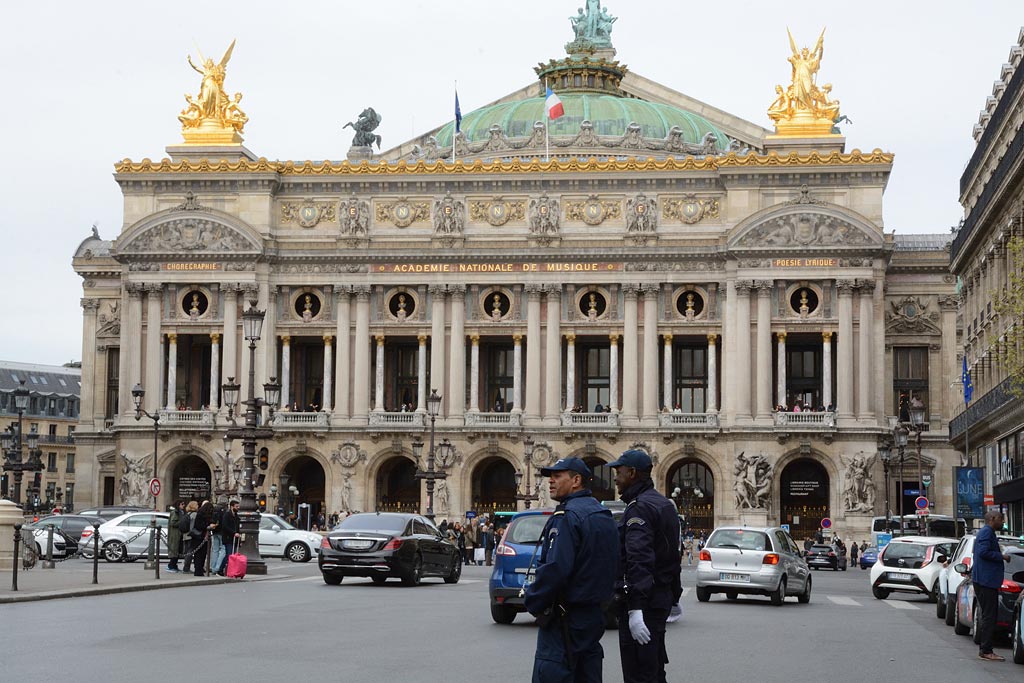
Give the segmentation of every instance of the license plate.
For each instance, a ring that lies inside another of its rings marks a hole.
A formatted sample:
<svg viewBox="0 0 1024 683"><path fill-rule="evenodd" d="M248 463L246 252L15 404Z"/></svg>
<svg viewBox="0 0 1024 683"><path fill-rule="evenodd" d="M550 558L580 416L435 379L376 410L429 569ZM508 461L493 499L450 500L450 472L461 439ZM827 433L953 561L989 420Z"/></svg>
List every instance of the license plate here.
<svg viewBox="0 0 1024 683"><path fill-rule="evenodd" d="M535 574L531 574L524 576L523 582L523 586L529 586L534 582L535 578Z"/></svg>
<svg viewBox="0 0 1024 683"><path fill-rule="evenodd" d="M744 574L726 573L720 573L720 580L725 581L750 582L749 575Z"/></svg>
<svg viewBox="0 0 1024 683"><path fill-rule="evenodd" d="M887 577L891 580L908 581L912 580L913 576L912 574L905 573L889 572Z"/></svg>
<svg viewBox="0 0 1024 683"><path fill-rule="evenodd" d="M345 540L342 546L348 549L363 550L370 548L373 544L373 541L367 540Z"/></svg>

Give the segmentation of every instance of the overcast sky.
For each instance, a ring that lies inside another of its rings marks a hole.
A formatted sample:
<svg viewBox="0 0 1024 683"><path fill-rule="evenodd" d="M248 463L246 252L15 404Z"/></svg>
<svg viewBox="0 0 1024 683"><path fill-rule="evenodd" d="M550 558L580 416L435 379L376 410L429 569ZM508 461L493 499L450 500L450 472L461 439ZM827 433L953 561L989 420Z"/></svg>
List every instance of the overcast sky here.
<svg viewBox="0 0 1024 683"><path fill-rule="evenodd" d="M0 114L7 160L2 167L5 296L0 301L0 360L57 364L81 358L81 281L70 268L71 254L96 222L105 240L123 230L121 195L112 175L115 160L165 157L164 147L181 142L178 116L185 92L197 93L201 79L185 61L198 50L218 61L232 39L238 40L227 70L226 90L244 94L245 145L257 155L273 159L343 159L353 136L341 126L371 105L384 117L379 129L385 150L452 119L453 82L457 80L463 114L537 80L532 68L539 62L562 57L572 32L568 18L583 0L466 0L200 3L98 2L21 2L7 6L0 34L6 96ZM961 218L957 180L974 147L971 131L1024 21L1019 0L798 2L650 0L607 0L603 3L618 19L611 36L619 60L639 74L760 125L770 126L765 113L777 83L789 83L787 25L801 45L812 46L822 26L828 26L819 82L829 82L853 124L844 126L848 150L881 148L897 155L885 198L885 229L900 232L946 232Z"/></svg>

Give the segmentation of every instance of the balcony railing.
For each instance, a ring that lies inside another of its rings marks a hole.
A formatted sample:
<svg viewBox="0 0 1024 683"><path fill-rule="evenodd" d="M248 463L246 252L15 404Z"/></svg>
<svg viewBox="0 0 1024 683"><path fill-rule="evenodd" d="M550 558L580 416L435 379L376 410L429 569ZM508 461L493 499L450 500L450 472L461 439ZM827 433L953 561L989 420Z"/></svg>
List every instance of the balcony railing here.
<svg viewBox="0 0 1024 683"><path fill-rule="evenodd" d="M949 440L955 439L966 431L968 427L987 417L994 417L995 412L1013 400L1014 396L1010 386L1014 378L1007 378L977 399L965 410L951 420L949 426Z"/></svg>
<svg viewBox="0 0 1024 683"><path fill-rule="evenodd" d="M392 429L420 429L424 427L424 413L416 412L385 412L375 411L370 413L369 418L369 426L372 427Z"/></svg>
<svg viewBox="0 0 1024 683"><path fill-rule="evenodd" d="M285 428L325 428L329 427L329 414L326 412L302 412L283 411L276 412L270 424L274 427Z"/></svg>
<svg viewBox="0 0 1024 683"><path fill-rule="evenodd" d="M672 429L717 429L720 425L719 417L718 413L662 413L659 418L661 427Z"/></svg>
<svg viewBox="0 0 1024 683"><path fill-rule="evenodd" d="M161 426L208 427L213 427L215 423L215 412L210 410L171 410L161 409L159 412Z"/></svg>
<svg viewBox="0 0 1024 683"><path fill-rule="evenodd" d="M74 444L74 440L73 436L62 436L50 434L39 435L39 443L52 444L65 444L72 445Z"/></svg>
<svg viewBox="0 0 1024 683"><path fill-rule="evenodd" d="M836 425L835 413L830 411L818 412L805 411L801 412L774 412L774 423L776 427L781 427L797 429L834 429Z"/></svg>
<svg viewBox="0 0 1024 683"><path fill-rule="evenodd" d="M587 429L615 429L619 427L619 412L586 413L566 412L562 414L562 427L569 427Z"/></svg>
<svg viewBox="0 0 1024 683"><path fill-rule="evenodd" d="M521 426L521 412L477 412L473 411L465 413L465 426L480 429L487 429L502 430L512 428L517 428Z"/></svg>

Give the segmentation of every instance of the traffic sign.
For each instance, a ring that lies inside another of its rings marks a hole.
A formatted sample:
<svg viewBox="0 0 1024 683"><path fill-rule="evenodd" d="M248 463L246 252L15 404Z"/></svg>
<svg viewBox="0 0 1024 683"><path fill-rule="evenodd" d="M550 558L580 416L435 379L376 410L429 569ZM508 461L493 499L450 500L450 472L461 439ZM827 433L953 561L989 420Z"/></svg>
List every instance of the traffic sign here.
<svg viewBox="0 0 1024 683"><path fill-rule="evenodd" d="M832 525L832 520L826 517L821 520L820 525L822 529L830 529Z"/></svg>
<svg viewBox="0 0 1024 683"><path fill-rule="evenodd" d="M927 510L929 506L929 500L924 496L918 496L915 500L915 507L919 510Z"/></svg>
<svg viewBox="0 0 1024 683"><path fill-rule="evenodd" d="M790 525L788 524L781 524L780 527L782 529L787 533L791 532L790 531Z"/></svg>
<svg viewBox="0 0 1024 683"><path fill-rule="evenodd" d="M916 510L916 514L921 517L930 515L930 510L927 508L923 508L925 509L920 509Z"/></svg>
<svg viewBox="0 0 1024 683"><path fill-rule="evenodd" d="M466 511L465 515L466 519L474 519L477 515L478 514L474 511L470 510L471 511Z"/></svg>
<svg viewBox="0 0 1024 683"><path fill-rule="evenodd" d="M158 478L152 478L149 483L149 490L152 496L157 497L160 493L162 489L161 483Z"/></svg>

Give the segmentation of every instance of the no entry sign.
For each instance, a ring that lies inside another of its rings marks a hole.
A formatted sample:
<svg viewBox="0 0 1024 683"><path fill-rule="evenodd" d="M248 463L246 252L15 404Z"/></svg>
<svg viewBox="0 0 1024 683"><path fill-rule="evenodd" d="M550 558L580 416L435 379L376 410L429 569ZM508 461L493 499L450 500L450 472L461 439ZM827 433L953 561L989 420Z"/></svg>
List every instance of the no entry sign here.
<svg viewBox="0 0 1024 683"><path fill-rule="evenodd" d="M152 496L157 497L160 493L162 489L161 483L158 478L152 478L149 483L149 490Z"/></svg>

